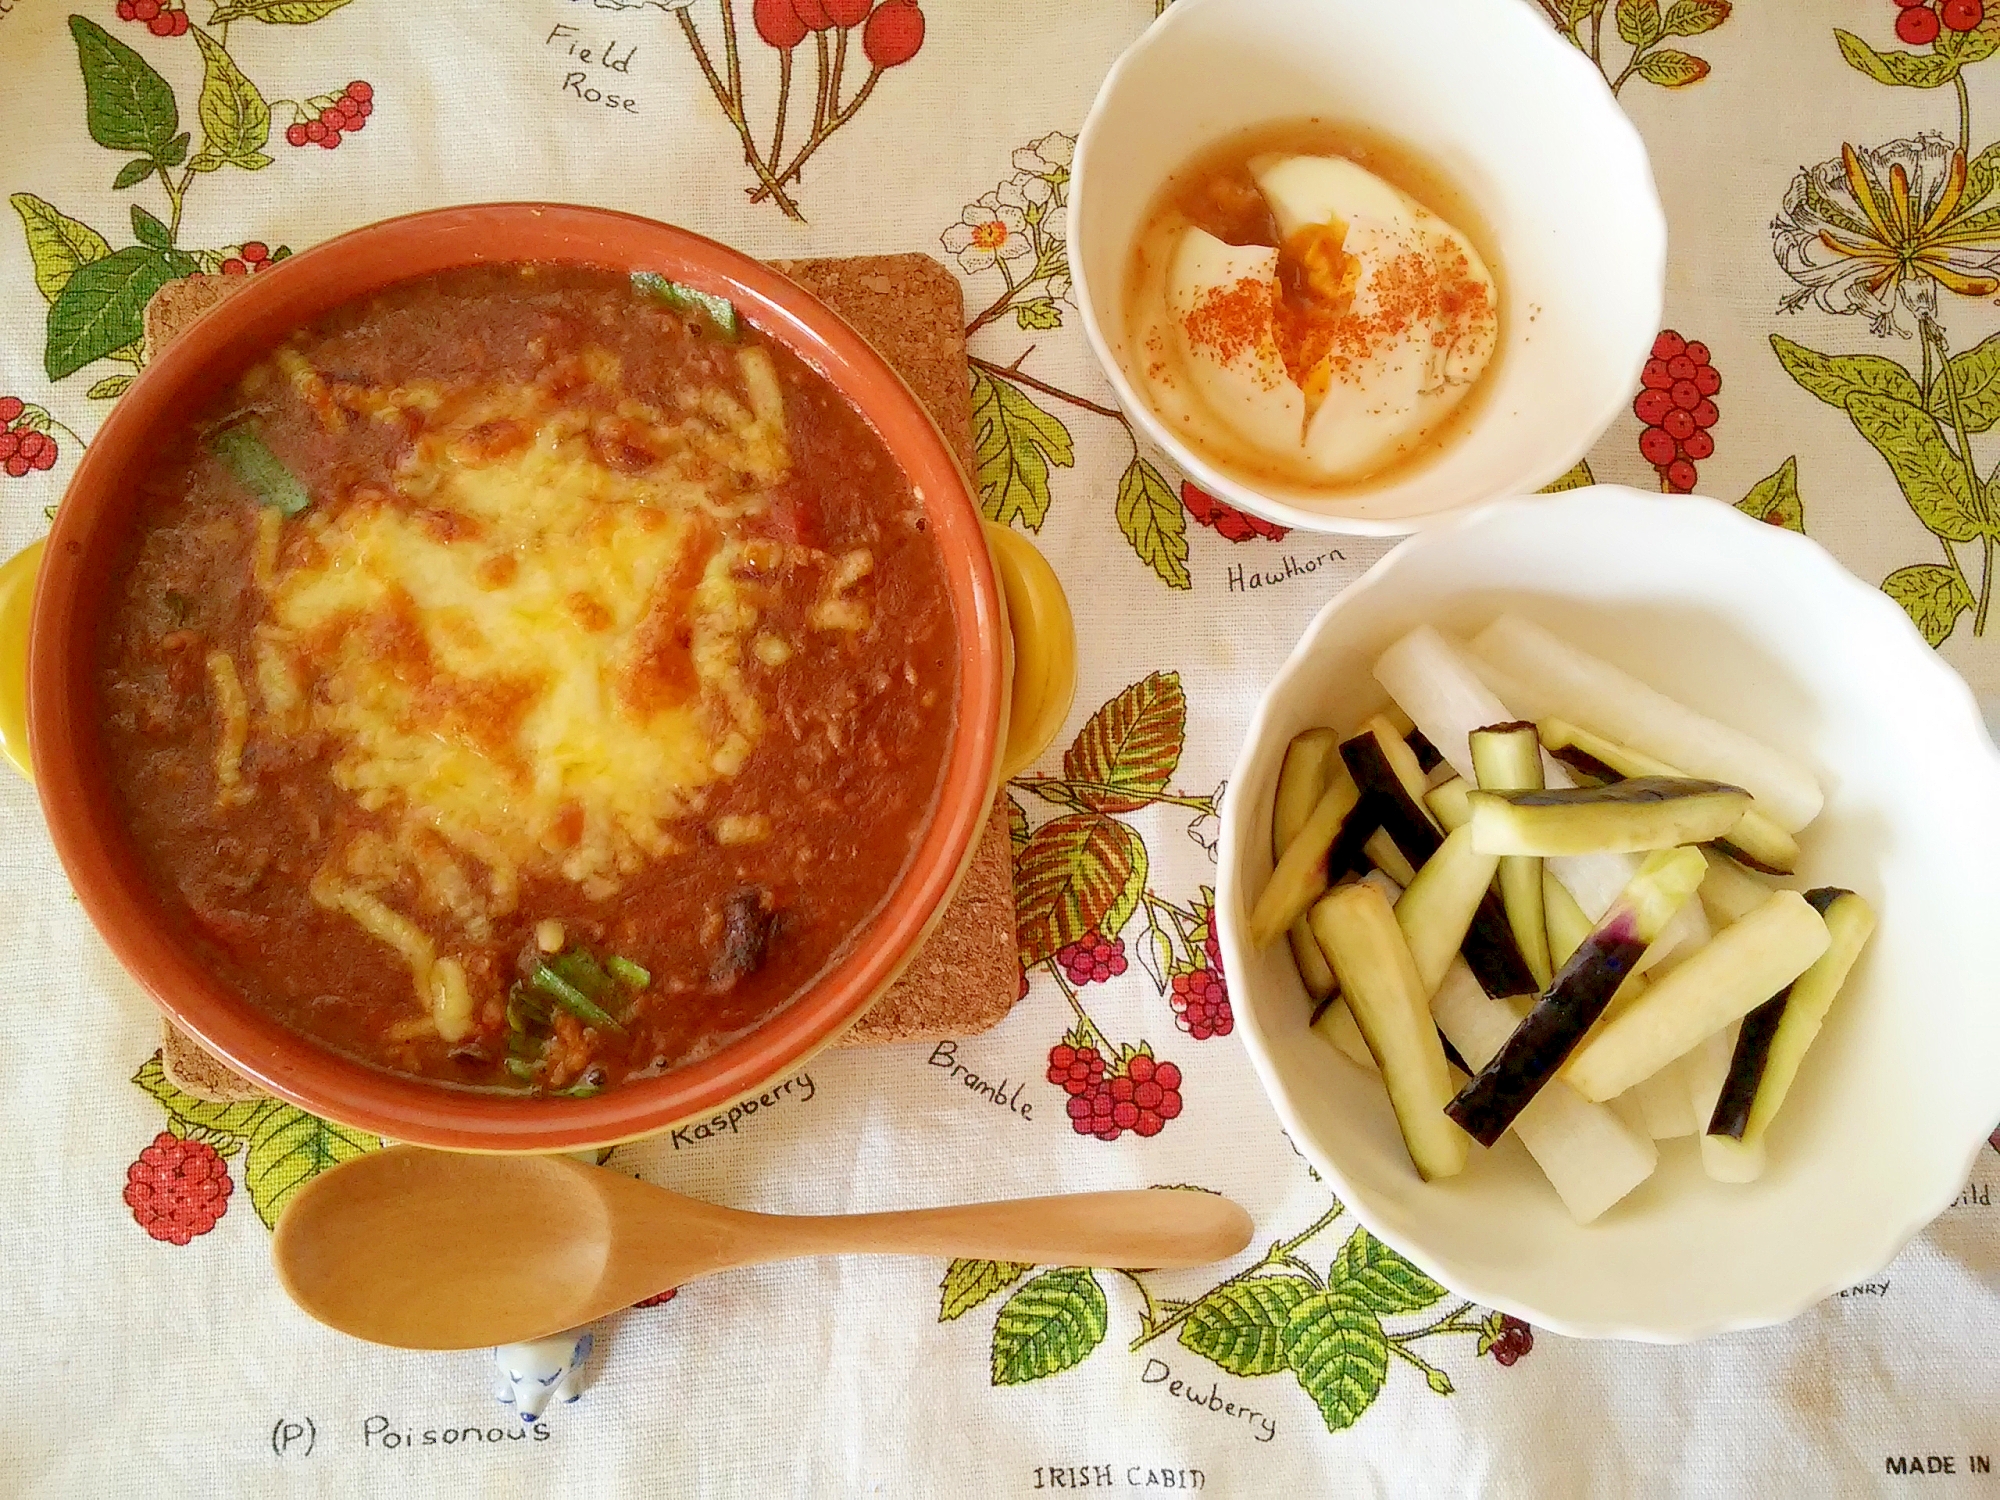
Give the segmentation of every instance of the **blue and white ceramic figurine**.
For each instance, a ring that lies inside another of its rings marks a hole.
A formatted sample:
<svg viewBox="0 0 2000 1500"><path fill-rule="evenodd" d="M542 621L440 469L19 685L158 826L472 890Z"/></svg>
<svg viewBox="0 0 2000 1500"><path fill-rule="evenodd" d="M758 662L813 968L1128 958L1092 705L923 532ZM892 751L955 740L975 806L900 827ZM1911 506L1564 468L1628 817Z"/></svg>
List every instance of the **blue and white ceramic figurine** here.
<svg viewBox="0 0 2000 1500"><path fill-rule="evenodd" d="M495 1393L500 1402L516 1407L524 1423L537 1422L552 1397L570 1404L580 1396L580 1373L595 1343L591 1331L572 1331L541 1339L495 1347L496 1384Z"/></svg>

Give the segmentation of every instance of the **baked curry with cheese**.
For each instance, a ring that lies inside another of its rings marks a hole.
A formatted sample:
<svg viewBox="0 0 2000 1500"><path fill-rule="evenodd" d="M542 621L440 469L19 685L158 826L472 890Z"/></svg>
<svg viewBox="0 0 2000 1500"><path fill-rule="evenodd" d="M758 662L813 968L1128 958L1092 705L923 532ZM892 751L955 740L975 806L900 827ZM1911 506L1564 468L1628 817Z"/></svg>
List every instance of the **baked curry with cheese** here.
<svg viewBox="0 0 2000 1500"><path fill-rule="evenodd" d="M957 695L955 633L941 561L917 497L877 435L824 379L716 301L655 277L526 264L456 271L404 284L296 334L197 417L149 478L102 639L99 680L105 748L128 827L159 894L185 918L205 958L248 1000L337 1050L391 1069L460 1084L579 1094L685 1063L768 1017L838 959L893 887L930 816L949 747Z"/></svg>

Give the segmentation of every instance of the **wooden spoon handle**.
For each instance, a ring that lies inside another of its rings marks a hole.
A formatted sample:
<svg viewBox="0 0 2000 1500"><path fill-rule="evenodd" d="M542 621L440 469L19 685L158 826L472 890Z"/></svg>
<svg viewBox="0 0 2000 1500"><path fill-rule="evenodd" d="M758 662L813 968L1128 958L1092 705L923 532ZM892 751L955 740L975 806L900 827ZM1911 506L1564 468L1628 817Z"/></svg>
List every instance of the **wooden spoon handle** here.
<svg viewBox="0 0 2000 1500"><path fill-rule="evenodd" d="M1040 1264L1163 1269L1204 1265L1234 1255L1248 1245L1254 1229L1250 1216L1232 1200L1200 1190L1148 1189L1057 1196L877 1214L765 1219L758 1260L818 1254L885 1253L988 1259Z"/></svg>

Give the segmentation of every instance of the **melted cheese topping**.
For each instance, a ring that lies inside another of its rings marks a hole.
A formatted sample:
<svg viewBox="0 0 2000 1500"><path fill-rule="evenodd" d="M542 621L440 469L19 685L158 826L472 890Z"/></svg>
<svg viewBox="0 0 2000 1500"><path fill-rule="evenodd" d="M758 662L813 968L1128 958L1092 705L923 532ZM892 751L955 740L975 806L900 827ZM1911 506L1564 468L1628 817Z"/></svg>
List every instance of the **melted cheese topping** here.
<svg viewBox="0 0 2000 1500"><path fill-rule="evenodd" d="M405 422L419 431L393 493L361 488L337 505L319 504L256 548L253 575L269 606L253 642L252 676L267 725L281 735L315 730L332 740L331 778L364 808L388 816L393 833L365 833L334 853L313 883L314 897L401 953L439 1033L453 1039L470 1029L473 1005L463 967L395 903L401 890L476 941L513 907L524 876L563 877L595 899L612 893L649 861L681 847L675 825L700 811L704 788L739 771L764 731L764 716L740 671L760 614L748 587L762 541L737 536L731 521L758 511L787 467L781 390L767 354L754 348L738 354L745 401L724 388L690 389L674 412L620 400L611 411L568 404L542 388L357 390L293 367L293 386L333 419ZM592 384L616 391L616 361L587 361ZM843 573L839 598L861 580Z"/></svg>

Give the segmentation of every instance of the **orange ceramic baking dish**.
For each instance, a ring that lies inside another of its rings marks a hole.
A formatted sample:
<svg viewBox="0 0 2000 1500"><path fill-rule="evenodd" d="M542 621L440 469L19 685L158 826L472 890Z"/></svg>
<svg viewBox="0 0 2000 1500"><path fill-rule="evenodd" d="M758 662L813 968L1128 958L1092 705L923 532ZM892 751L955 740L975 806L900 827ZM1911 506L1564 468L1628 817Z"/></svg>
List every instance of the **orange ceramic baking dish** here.
<svg viewBox="0 0 2000 1500"><path fill-rule="evenodd" d="M1068 621L1042 559L1018 544L990 550L974 494L930 416L884 360L834 312L785 277L736 251L682 229L611 211L546 204L495 204L433 211L365 227L273 266L163 349L114 408L77 469L41 556L27 651L26 729L39 796L54 844L87 914L121 963L175 1023L250 1080L309 1111L402 1141L463 1150L560 1152L635 1138L705 1114L785 1073L839 1033L885 991L942 913L983 831L1001 773L1067 709L1066 672ZM731 300L753 325L825 376L872 424L921 497L944 560L959 646L960 708L937 807L901 880L833 968L769 1020L698 1062L585 1099L543 1099L464 1090L379 1070L336 1054L268 1017L208 974L153 895L128 843L102 763L94 673L97 631L119 545L132 522L137 480L164 434L289 333L341 305L408 278L481 262L577 262L622 271L648 270ZM1006 604L1012 596L1028 686L1010 747L1008 728L1017 657Z"/></svg>

